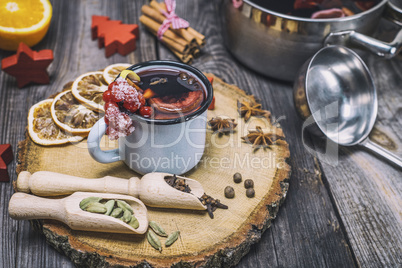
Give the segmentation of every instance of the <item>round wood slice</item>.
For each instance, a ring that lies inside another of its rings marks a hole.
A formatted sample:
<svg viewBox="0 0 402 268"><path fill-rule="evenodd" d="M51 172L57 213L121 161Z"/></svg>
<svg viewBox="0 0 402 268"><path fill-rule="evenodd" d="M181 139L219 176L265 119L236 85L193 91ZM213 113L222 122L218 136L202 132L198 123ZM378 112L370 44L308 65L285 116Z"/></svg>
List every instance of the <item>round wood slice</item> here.
<svg viewBox="0 0 402 268"><path fill-rule="evenodd" d="M184 176L200 181L206 193L228 205L229 209L217 209L214 213L215 219L211 219L206 211L148 208L149 219L157 222L169 233L180 229L181 234L179 238L171 247L164 247L161 253L150 246L145 235L133 235L75 231L59 221L45 220L33 221L52 246L63 252L78 266L108 267L112 265L131 267L142 264L148 264L154 267L196 267L228 267L236 264L249 250L251 245L259 241L263 232L269 227L286 195L290 173L290 166L286 163L290 155L288 145L285 140L280 140L268 148L255 150L251 145L242 141L241 137L246 135L250 129L260 126L266 131L281 131L265 118L251 117L247 123L239 115L237 108L237 100L254 100L235 86L227 84L215 76L213 85L216 102L215 109L208 111L208 119L218 116L231 117L238 124L234 133L220 136L208 129L205 153L198 166ZM51 147L39 146L28 137L19 146L19 164L17 172L24 170L31 172L45 170L89 178L99 178L107 175L125 178L139 175L130 170L123 162L101 164L93 160L88 153L85 140L77 144ZM255 186L255 198L245 197L244 179L253 179ZM235 199L224 198L224 188L229 185L235 189ZM243 176L243 183L235 184L232 175L239 171ZM105 138L103 142L104 149L114 148L117 144ZM161 237L163 246L166 239Z"/></svg>

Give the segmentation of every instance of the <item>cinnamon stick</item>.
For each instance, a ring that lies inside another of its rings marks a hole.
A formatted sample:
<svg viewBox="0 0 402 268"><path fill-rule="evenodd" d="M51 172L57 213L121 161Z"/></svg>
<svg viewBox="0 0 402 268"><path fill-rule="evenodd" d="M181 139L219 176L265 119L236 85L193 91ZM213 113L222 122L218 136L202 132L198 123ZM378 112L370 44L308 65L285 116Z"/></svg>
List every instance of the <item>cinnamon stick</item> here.
<svg viewBox="0 0 402 268"><path fill-rule="evenodd" d="M160 41L166 45L171 49L169 50L175 51L179 53L184 55L188 55L190 51L190 45L184 46L181 44L176 42L175 40L165 36ZM155 36L157 36L157 31L155 31L152 29L147 27L150 32Z"/></svg>
<svg viewBox="0 0 402 268"><path fill-rule="evenodd" d="M157 10L147 5L143 5L141 9L142 13L157 22L161 24L162 24L166 17ZM182 37L188 42L191 43L196 43L196 38L192 35L185 29L173 29L171 25L170 27L170 31L171 30L178 35Z"/></svg>
<svg viewBox="0 0 402 268"><path fill-rule="evenodd" d="M205 40L205 36L198 32L194 29L191 27L189 27L185 30L194 37L195 37L197 43L201 48L205 46L206 41ZM150 2L150 6L154 8L154 9L158 11L162 9L162 10L166 11L166 7L164 3L160 3L154 0L153 0Z"/></svg>
<svg viewBox="0 0 402 268"><path fill-rule="evenodd" d="M163 34L163 38L162 39L168 38L170 39L175 41L173 42L180 44L185 47L186 50L189 49L189 45L187 41L182 38L178 35L173 32L169 29ZM141 15L140 18L140 22L142 23L148 28L155 32L158 32L159 28L161 24L160 24L149 17L145 15Z"/></svg>
<svg viewBox="0 0 402 268"><path fill-rule="evenodd" d="M163 37L160 41L164 44L174 53L176 52L184 56L188 56L190 52L190 48L189 46L186 48L182 47L181 44L176 43L175 41L167 37ZM148 29L153 35L157 36L157 32L153 30L148 28Z"/></svg>

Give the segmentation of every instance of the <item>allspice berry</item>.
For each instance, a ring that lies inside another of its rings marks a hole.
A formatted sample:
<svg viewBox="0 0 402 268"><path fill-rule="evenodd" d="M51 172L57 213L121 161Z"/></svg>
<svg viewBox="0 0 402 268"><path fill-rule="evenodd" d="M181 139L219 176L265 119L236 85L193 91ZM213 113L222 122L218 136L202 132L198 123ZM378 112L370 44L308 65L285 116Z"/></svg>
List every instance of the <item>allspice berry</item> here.
<svg viewBox="0 0 402 268"><path fill-rule="evenodd" d="M254 182L252 181L254 180L248 179L244 181L244 186L246 189L253 188L254 186Z"/></svg>
<svg viewBox="0 0 402 268"><path fill-rule="evenodd" d="M235 183L240 183L242 180L242 175L241 174L237 172L237 174L236 172L233 176L233 179Z"/></svg>
<svg viewBox="0 0 402 268"><path fill-rule="evenodd" d="M224 192L226 198L234 198L235 194L234 188L230 186L226 186L228 187L225 187Z"/></svg>
<svg viewBox="0 0 402 268"><path fill-rule="evenodd" d="M248 188L246 191L246 196L249 198L251 198L255 196L255 190L252 188Z"/></svg>

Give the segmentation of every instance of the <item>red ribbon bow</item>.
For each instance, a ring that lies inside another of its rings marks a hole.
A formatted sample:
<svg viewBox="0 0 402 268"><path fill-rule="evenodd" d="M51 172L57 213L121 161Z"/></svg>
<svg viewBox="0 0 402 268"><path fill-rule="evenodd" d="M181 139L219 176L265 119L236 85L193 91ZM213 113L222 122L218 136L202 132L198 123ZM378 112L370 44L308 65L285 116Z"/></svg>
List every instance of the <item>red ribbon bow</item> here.
<svg viewBox="0 0 402 268"><path fill-rule="evenodd" d="M176 5L176 1L174 0L165 0L165 1L167 12L163 11L165 10L160 10L162 13L166 18L163 22L159 29L157 33L158 38L161 40L163 36L163 35L169 28L171 24L174 30L175 29L185 28L189 27L189 22L177 16L175 12Z"/></svg>

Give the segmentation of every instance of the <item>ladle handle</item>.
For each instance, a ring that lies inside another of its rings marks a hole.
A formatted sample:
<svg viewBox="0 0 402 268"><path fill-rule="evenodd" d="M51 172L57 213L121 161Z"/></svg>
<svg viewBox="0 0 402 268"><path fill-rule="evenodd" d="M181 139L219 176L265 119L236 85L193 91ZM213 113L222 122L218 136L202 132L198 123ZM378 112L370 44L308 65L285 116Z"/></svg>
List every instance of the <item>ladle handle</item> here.
<svg viewBox="0 0 402 268"><path fill-rule="evenodd" d="M17 193L13 194L9 202L9 214L11 218L18 220L43 219L52 219L61 220L63 217L65 212L62 200L55 200L44 198L38 197L24 193Z"/></svg>
<svg viewBox="0 0 402 268"><path fill-rule="evenodd" d="M392 163L400 168L402 168L402 159L396 155L392 153L380 146L373 142L368 138L361 143L359 144L362 146L381 156Z"/></svg>
<svg viewBox="0 0 402 268"><path fill-rule="evenodd" d="M39 171L32 174L26 171L22 171L18 176L17 181L17 189L22 192L29 193L31 192L36 195L43 196L58 196L71 194L78 191L82 192L93 192L110 193L130 195L135 197L139 196L140 187L139 178L135 177L129 179L125 179L108 176L96 179L90 179L77 177L69 175L46 171Z"/></svg>
<svg viewBox="0 0 402 268"><path fill-rule="evenodd" d="M379 56L389 59L394 57L399 54L402 49L402 28L391 43L386 43L359 33L352 30L343 31L331 33L326 37L325 41L325 45L345 45L343 46L357 45L366 49Z"/></svg>

